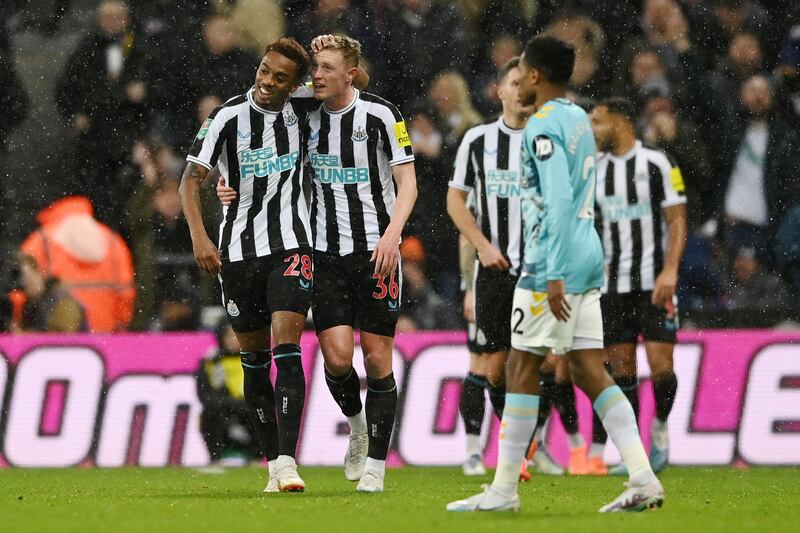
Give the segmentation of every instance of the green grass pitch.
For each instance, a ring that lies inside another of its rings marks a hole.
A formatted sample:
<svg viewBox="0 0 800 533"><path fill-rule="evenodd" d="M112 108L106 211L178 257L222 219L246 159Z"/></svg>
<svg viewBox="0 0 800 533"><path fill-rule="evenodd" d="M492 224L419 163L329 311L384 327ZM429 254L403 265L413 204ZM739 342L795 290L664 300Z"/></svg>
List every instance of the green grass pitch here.
<svg viewBox="0 0 800 533"><path fill-rule="evenodd" d="M474 493L491 478L466 478L453 468L410 468L388 471L385 493L376 495L356 494L354 484L345 480L341 469L300 468L308 488L304 494L261 494L266 481L265 469L252 468L229 469L223 474L204 474L192 469L84 469L44 470L0 469L0 532L55 531L144 531L311 532L315 531L380 532L521 531L532 532L595 531L665 531L676 532L800 531L800 468L754 468L743 470L723 468L669 468L661 475L668 495L664 508L637 514L599 515L596 510L623 490L622 478L552 477L537 475L521 488L522 512L451 514L444 511L445 503Z"/></svg>

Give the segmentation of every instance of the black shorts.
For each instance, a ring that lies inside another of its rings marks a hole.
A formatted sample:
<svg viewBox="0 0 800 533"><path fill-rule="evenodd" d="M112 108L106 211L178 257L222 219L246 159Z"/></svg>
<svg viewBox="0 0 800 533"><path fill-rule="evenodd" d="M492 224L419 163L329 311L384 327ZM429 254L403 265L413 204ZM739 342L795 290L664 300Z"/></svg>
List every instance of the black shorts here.
<svg viewBox="0 0 800 533"><path fill-rule="evenodd" d="M312 252L310 248L301 248L274 253L268 256L234 262L223 263L219 279L221 283L223 303L234 331L244 333L258 331L270 326L272 313L280 311L288 311L306 315L311 303L313 288L313 273Z"/></svg>
<svg viewBox="0 0 800 533"><path fill-rule="evenodd" d="M370 260L371 252L355 253L344 256L316 251L313 259L315 263L313 301L313 319L317 333L335 326L347 325L369 333L390 337L394 336L400 308L401 294L401 271L399 263L396 272L388 277L379 277L374 273L375 265Z"/></svg>
<svg viewBox="0 0 800 533"><path fill-rule="evenodd" d="M517 281L517 277L506 271L489 270L479 266L475 275L475 310L477 331L476 342L476 353L489 353L509 350L511 339L511 320L513 296Z"/></svg>
<svg viewBox="0 0 800 533"><path fill-rule="evenodd" d="M606 347L624 343L637 343L640 336L646 341L675 344L677 340L678 318L668 319L666 310L651 303L652 291L619 294L606 293L602 295L601 301L604 335L604 343ZM676 307L675 318L678 311Z"/></svg>

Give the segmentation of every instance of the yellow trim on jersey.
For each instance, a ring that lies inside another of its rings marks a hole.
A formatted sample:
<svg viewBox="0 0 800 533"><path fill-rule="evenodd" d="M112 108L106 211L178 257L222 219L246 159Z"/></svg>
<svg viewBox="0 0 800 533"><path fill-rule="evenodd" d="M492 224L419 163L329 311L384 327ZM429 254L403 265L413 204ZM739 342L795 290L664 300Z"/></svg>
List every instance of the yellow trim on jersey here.
<svg viewBox="0 0 800 533"><path fill-rule="evenodd" d="M673 188L676 192L685 192L685 184L679 167L673 167L670 172L670 178L671 184Z"/></svg>
<svg viewBox="0 0 800 533"><path fill-rule="evenodd" d="M405 121L401 121L394 124L394 133L400 147L406 147L411 146L411 142L406 128Z"/></svg>

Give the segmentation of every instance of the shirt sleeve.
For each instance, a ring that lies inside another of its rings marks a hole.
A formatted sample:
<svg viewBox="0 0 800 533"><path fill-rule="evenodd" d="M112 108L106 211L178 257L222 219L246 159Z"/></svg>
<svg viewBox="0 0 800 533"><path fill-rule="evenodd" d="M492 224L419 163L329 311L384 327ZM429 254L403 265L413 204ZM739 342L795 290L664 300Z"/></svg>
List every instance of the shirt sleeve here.
<svg viewBox="0 0 800 533"><path fill-rule="evenodd" d="M572 211L573 193L565 150L560 144L552 141L549 137L543 135L534 138L534 160L539 178L544 209L541 232L547 234L546 265L548 281L564 279L568 258L568 242L571 236L572 219L575 215Z"/></svg>
<svg viewBox="0 0 800 533"><path fill-rule="evenodd" d="M680 169L674 160L665 154L665 157L658 164L660 171L661 178L660 182L663 189L663 199L660 207L664 208L676 205L685 204L687 200L685 192L685 185L682 174Z"/></svg>
<svg viewBox="0 0 800 533"><path fill-rule="evenodd" d="M454 166L454 173L452 179L449 183L449 186L455 188L466 191L470 191L474 189L475 185L475 174L471 159L471 146L472 136L466 134L458 149Z"/></svg>
<svg viewBox="0 0 800 533"><path fill-rule="evenodd" d="M203 123L192 144L186 157L187 161L202 165L210 170L216 165L225 143L225 137L221 135L222 130L224 126L224 120L219 116L219 112L222 108L218 106Z"/></svg>
<svg viewBox="0 0 800 533"><path fill-rule="evenodd" d="M389 150L385 145L384 148L388 156L390 153L389 162L390 166L394 166L400 164L414 161L414 156L411 142L404 119L398 110L390 104L385 107L386 111L380 114L380 119L383 125L384 133L384 144L388 140Z"/></svg>

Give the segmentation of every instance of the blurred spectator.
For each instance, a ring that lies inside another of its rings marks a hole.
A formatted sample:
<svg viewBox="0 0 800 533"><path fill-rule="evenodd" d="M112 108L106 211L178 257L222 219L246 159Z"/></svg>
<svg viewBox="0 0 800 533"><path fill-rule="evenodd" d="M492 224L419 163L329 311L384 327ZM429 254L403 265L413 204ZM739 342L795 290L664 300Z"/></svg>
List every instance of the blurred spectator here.
<svg viewBox="0 0 800 533"><path fill-rule="evenodd" d="M250 52L259 56L263 53L265 46L281 37L285 34L286 24L283 7L279 0L236 0L232 3L227 0L218 4L227 4L231 7L227 13L239 37L239 42L241 46Z"/></svg>
<svg viewBox="0 0 800 533"><path fill-rule="evenodd" d="M313 38L322 34L344 34L357 40L361 43L364 55L368 62L372 63L381 56L379 35L374 21L366 14L349 0L318 0L314 5L306 8L290 19L290 34L296 38L303 46L309 47ZM370 82L377 83L377 78Z"/></svg>
<svg viewBox="0 0 800 533"><path fill-rule="evenodd" d="M178 188L182 163L168 146L155 139L146 139L135 144L133 150L133 159L141 175L141 180L131 196L127 219L137 274L137 288L136 313L132 326L135 330L149 328L163 310L165 299L169 298L172 304L180 304L184 292L177 287L193 287L197 285L199 276L192 253L192 246L188 228L181 210ZM188 314L178 320L170 314L170 319L157 324L161 328L175 328L178 321L192 319Z"/></svg>
<svg viewBox="0 0 800 533"><path fill-rule="evenodd" d="M431 84L428 95L435 107L443 128L445 148L455 149L466 130L482 122L482 117L474 108L470 96L467 83L462 75L454 71L443 71L437 75Z"/></svg>
<svg viewBox="0 0 800 533"><path fill-rule="evenodd" d="M480 112L486 115L493 115L500 112L500 104L497 94L497 86L496 79L498 70L513 57L520 53L521 45L516 38L508 34L499 34L490 44L488 62L482 62L480 67L472 77L472 92L475 105Z"/></svg>
<svg viewBox="0 0 800 533"><path fill-rule="evenodd" d="M763 52L759 41L755 34L742 32L733 36L729 45L727 57L720 62L715 70L709 77L709 95L710 101L707 105L710 122L706 130L710 132L716 131L730 119L730 114L735 112L739 103L739 90L746 79L763 71Z"/></svg>
<svg viewBox="0 0 800 533"><path fill-rule="evenodd" d="M620 51L620 69L617 73L623 73L629 70L634 71L637 67L632 65L634 57L644 50L655 53L662 72L657 73L671 86L671 92L686 115L692 118L704 118L702 93L707 90L705 80L706 74L700 57L691 39L689 22L676 0L644 0L641 21L641 35L630 38ZM656 80L642 80L636 85L646 90L649 84L656 83Z"/></svg>
<svg viewBox="0 0 800 533"><path fill-rule="evenodd" d="M443 135L438 126L433 109L428 105L420 104L407 113L408 132L414 146L415 156L415 167L418 178L418 196L412 213L406 225L406 232L419 239L426 253L426 268L434 289L438 295L449 301L455 299L458 292L457 232L446 212L446 194L452 171L452 161L443 157Z"/></svg>
<svg viewBox="0 0 800 533"><path fill-rule="evenodd" d="M576 54L574 70L570 83L571 90L582 97L596 99L603 97L607 91L605 78L601 70L600 55L605 46L605 34L600 26L593 20L587 17L578 15L566 15L554 21L545 28L546 32L572 45L575 49Z"/></svg>
<svg viewBox="0 0 800 533"><path fill-rule="evenodd" d="M714 202L715 185L712 168L707 146L698 133L696 124L677 113L671 97L654 94L644 101L639 128L646 143L659 147L675 158L684 176L688 205L687 212L690 231L698 228L702 223L715 216L716 206Z"/></svg>
<svg viewBox="0 0 800 533"><path fill-rule="evenodd" d="M800 23L791 29L778 58L778 66L776 70L777 78L780 84L779 88L780 108L788 119L800 124Z"/></svg>
<svg viewBox="0 0 800 533"><path fill-rule="evenodd" d="M18 262L21 286L25 301L21 313L21 318L18 327L19 331L34 332L47 332L72 333L88 330L83 309L79 302L71 296L60 280L55 277L49 277L40 270L35 259L31 256L23 254L18 254Z"/></svg>
<svg viewBox="0 0 800 533"><path fill-rule="evenodd" d="M234 26L229 19L219 16L212 16L205 21L202 30L204 53L198 55L191 68L197 69L189 82L194 84L196 91L195 95L197 100L207 95L230 95L243 94L252 84L254 69L253 65L258 65L260 58L257 54L242 49L239 45L239 39Z"/></svg>
<svg viewBox="0 0 800 533"><path fill-rule="evenodd" d="M127 5L119 0L102 0L97 9L97 29L84 39L69 59L56 85L56 100L63 117L71 124L75 147L67 152L73 156L67 163L65 193L85 193L92 199L99 219L110 224L118 223L111 216L115 204L125 200L114 196L114 186L108 182L125 160L130 142L148 126L147 79L144 69L142 45L132 31Z"/></svg>
<svg viewBox="0 0 800 533"><path fill-rule="evenodd" d="M632 101L641 106L646 98L653 95L667 96L671 94L670 85L660 58L655 50L645 48L632 55L629 69L622 75L615 80L616 93L623 94Z"/></svg>
<svg viewBox="0 0 800 533"><path fill-rule="evenodd" d="M18 75L12 58L0 51L0 79L4 81L0 86L0 112L4 118L0 126L0 159L7 150L7 138L19 125L26 117L29 105L27 94Z"/></svg>
<svg viewBox="0 0 800 533"><path fill-rule="evenodd" d="M797 172L798 150L800 146L796 132L785 125L773 110L773 95L769 80L763 76L752 76L741 86L741 111L732 125L721 133L727 133L724 144L717 151L720 158L719 172L724 179L720 191L724 194L719 200L726 219L726 239L731 249L750 247L755 249L761 262L771 262L771 241L788 207L800 194L800 179Z"/></svg>
<svg viewBox="0 0 800 533"><path fill-rule="evenodd" d="M793 318L800 321L800 203L788 211L778 231L775 250L777 264L790 288Z"/></svg>
<svg viewBox="0 0 800 533"><path fill-rule="evenodd" d="M712 239L705 236L699 231L693 231L688 235L686 248L681 265L678 288L677 292L682 312L692 312L699 311L713 314L721 308L723 293L723 277L722 270L717 260L717 250Z"/></svg>
<svg viewBox="0 0 800 533"><path fill-rule="evenodd" d="M131 320L135 293L133 267L130 253L123 239L108 227L94 219L91 202L85 197L74 196L59 200L42 210L36 217L40 225L22 244L21 252L32 257L46 278L57 277L85 310L89 330L93 332L125 331Z"/></svg>
<svg viewBox="0 0 800 533"><path fill-rule="evenodd" d="M440 330L453 329L459 327L461 322L456 307L447 303L434 293L424 271L425 251L420 241L414 237L404 238L400 248L402 263L403 280L402 289L402 300L398 330L407 332L422 329L436 329Z"/></svg>
<svg viewBox="0 0 800 533"><path fill-rule="evenodd" d="M764 327L773 325L787 316L789 300L785 284L778 277L762 267L753 248L743 247L737 249L733 265L731 278L727 284L725 292L729 309L740 311L752 324Z"/></svg>
<svg viewBox="0 0 800 533"><path fill-rule="evenodd" d="M237 339L226 319L217 329L218 348L210 352L200 365L196 373L197 385L197 395L203 407L200 417L200 429L208 449L212 465L229 464L232 457L256 458L260 455L258 439L251 428L243 395L243 375Z"/></svg>
<svg viewBox="0 0 800 533"><path fill-rule="evenodd" d="M725 51L732 36L740 32L752 32L759 36L759 41L769 33L769 17L767 13L756 1L746 0L709 0L695 3L690 12L693 27L696 28L698 42L706 52L708 64L713 64L724 55Z"/></svg>
<svg viewBox="0 0 800 533"><path fill-rule="evenodd" d="M386 72L386 84L381 92L389 101L406 102L409 95L420 95L437 72L450 68L460 69L465 74L468 70L469 40L466 25L456 6L449 2L434 0L397 0L396 4L384 14L384 36L385 51L382 58L387 63L376 63L377 68Z"/></svg>

